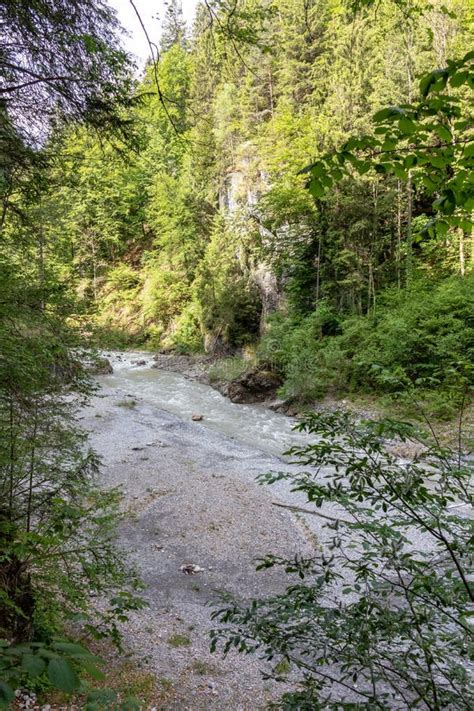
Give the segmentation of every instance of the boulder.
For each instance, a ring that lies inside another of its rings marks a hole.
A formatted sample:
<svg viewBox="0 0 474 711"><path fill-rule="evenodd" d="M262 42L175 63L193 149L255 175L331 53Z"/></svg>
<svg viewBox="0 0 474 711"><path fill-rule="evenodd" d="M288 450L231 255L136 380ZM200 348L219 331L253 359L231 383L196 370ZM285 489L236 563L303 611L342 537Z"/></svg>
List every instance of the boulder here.
<svg viewBox="0 0 474 711"><path fill-rule="evenodd" d="M287 416L294 417L300 414L302 407L304 408L303 404L292 398L284 400L278 399L267 404L267 407L272 411L287 415Z"/></svg>
<svg viewBox="0 0 474 711"><path fill-rule="evenodd" d="M86 364L86 369L94 375L104 375L113 373L113 368L108 358L104 357L97 357L92 360Z"/></svg>
<svg viewBox="0 0 474 711"><path fill-rule="evenodd" d="M274 372L257 368L252 368L230 382L227 388L227 395L232 402L239 403L247 403L262 402L270 398L274 397L276 391L282 384L281 378Z"/></svg>

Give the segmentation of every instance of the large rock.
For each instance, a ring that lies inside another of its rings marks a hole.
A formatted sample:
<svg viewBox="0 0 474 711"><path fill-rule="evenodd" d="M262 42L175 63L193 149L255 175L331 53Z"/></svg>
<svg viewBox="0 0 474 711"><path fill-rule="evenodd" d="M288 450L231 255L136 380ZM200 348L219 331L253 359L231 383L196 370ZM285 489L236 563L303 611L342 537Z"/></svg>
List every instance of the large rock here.
<svg viewBox="0 0 474 711"><path fill-rule="evenodd" d="M232 402L239 403L248 403L261 402L273 397L276 391L282 384L282 380L278 375L271 371L253 368L231 381L227 387L227 395Z"/></svg>
<svg viewBox="0 0 474 711"><path fill-rule="evenodd" d="M108 358L102 356L100 357L94 358L85 364L86 369L93 375L104 375L113 373L113 368Z"/></svg>

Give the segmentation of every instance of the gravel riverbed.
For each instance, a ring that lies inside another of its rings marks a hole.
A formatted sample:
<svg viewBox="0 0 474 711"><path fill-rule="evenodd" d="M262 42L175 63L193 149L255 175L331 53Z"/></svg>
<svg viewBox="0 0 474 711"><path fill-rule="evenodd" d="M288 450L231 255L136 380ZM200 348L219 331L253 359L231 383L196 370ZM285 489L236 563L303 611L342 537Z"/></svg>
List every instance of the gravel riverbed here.
<svg viewBox="0 0 474 711"><path fill-rule="evenodd" d="M276 507L273 503L304 504L284 483L274 487L259 487L254 478L262 472L291 467L278 456L262 447L261 420L263 411L248 405L241 412L246 421L243 429L247 434L255 416L256 445L227 434L205 422L213 413L203 412L203 421L193 422L189 413L157 407L154 396L161 383L156 370L147 384L149 365L133 366L131 355L126 362L110 376L99 377L100 389L83 414L82 423L90 433L90 444L103 458L102 486L123 488L123 505L128 514L120 532L120 543L136 566L147 587L144 593L150 607L134 614L124 628L125 646L132 652L138 664L155 675L158 684L170 690L162 709L225 709L230 711L263 709L284 691L283 685L262 679L265 663L254 656L231 654L226 658L209 652L210 613L222 590L244 600L282 591L289 580L278 570L255 572L256 559L268 553L285 556L311 553L318 542L319 520ZM128 376L132 367L142 368L136 388ZM231 408L229 417L234 417L236 405L219 403L219 407ZM223 426L227 411L218 410ZM194 575L186 566L199 566Z"/></svg>

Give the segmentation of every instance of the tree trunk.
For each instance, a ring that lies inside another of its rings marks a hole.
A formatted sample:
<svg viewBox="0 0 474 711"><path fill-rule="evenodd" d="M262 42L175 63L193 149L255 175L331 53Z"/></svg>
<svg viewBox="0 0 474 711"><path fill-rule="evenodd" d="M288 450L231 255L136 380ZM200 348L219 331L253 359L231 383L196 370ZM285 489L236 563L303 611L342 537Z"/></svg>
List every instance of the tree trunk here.
<svg viewBox="0 0 474 711"><path fill-rule="evenodd" d="M44 247L44 235L41 226L39 231L38 252L38 277L40 289L40 297L39 308L41 312L44 312L45 308L44 292L45 280Z"/></svg>
<svg viewBox="0 0 474 711"><path fill-rule="evenodd" d="M401 183L399 179L397 182L397 234L396 257L396 266L397 284L399 291L401 288L401 254L402 232L402 206L401 187Z"/></svg>
<svg viewBox="0 0 474 711"><path fill-rule="evenodd" d="M458 232L459 236L459 263L460 273L463 278L465 275L465 253L464 232L461 228Z"/></svg>
<svg viewBox="0 0 474 711"><path fill-rule="evenodd" d="M411 281L412 275L413 248L412 225L413 201L413 191L411 171L409 171L407 185L407 214L406 237L406 247L407 251L406 260L406 284L409 285Z"/></svg>

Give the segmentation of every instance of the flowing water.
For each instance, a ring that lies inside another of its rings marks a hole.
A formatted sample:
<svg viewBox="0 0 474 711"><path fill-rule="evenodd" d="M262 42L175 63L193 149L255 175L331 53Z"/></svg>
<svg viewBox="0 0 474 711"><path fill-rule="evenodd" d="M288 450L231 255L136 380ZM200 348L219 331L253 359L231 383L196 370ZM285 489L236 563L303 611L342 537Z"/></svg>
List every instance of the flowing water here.
<svg viewBox="0 0 474 711"><path fill-rule="evenodd" d="M307 435L293 430L297 420L269 410L261 405L235 404L208 385L190 379L178 373L152 368L153 362L152 356L141 353L106 353L114 369L113 374L100 378L104 384L122 391L129 396L137 398L189 421L193 414L203 415L202 425L220 432L241 442L271 454L279 456L290 447L307 444L309 440ZM138 365L133 361L145 361L147 365Z"/></svg>

